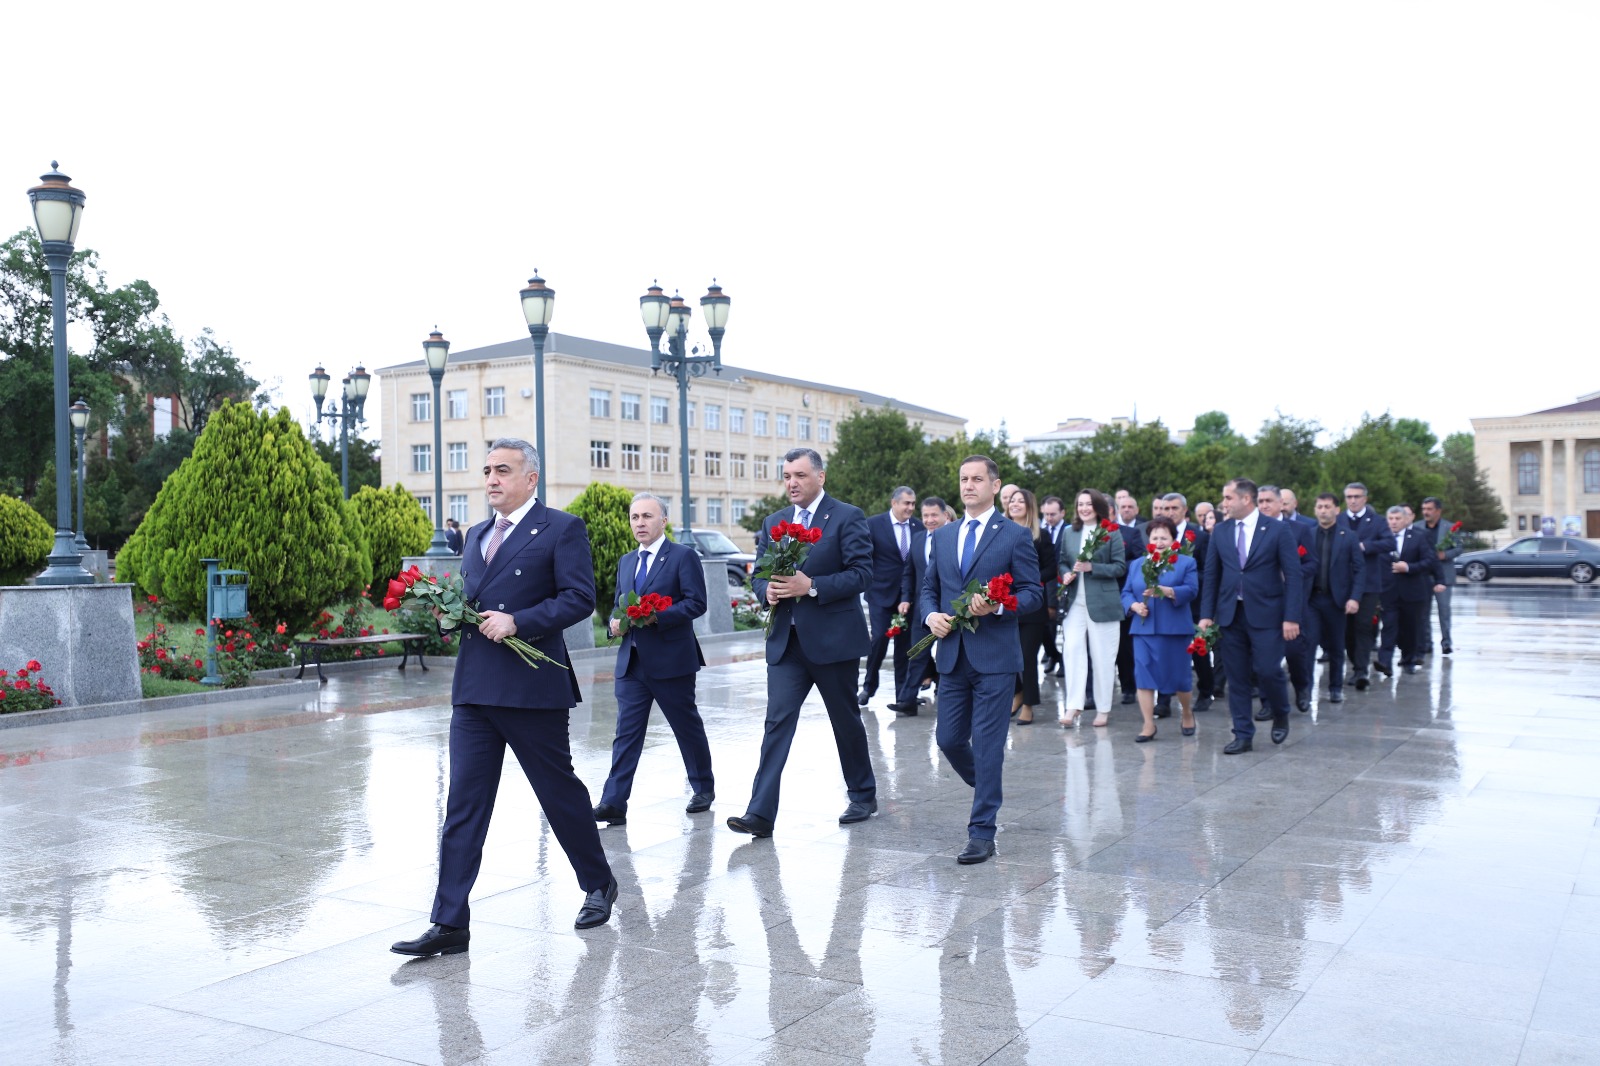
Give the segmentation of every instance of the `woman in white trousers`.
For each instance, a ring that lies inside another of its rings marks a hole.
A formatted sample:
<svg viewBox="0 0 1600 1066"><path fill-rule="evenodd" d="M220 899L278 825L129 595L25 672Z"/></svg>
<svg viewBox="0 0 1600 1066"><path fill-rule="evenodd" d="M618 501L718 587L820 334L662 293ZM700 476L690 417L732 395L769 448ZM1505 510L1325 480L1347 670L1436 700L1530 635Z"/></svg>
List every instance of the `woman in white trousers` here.
<svg viewBox="0 0 1600 1066"><path fill-rule="evenodd" d="M1060 565L1063 655L1065 665L1063 709L1059 720L1065 728L1075 725L1084 706L1089 662L1093 656L1096 710L1095 726L1106 726L1111 702L1122 615L1121 586L1128 564L1122 538L1111 517L1111 503L1103 493L1086 488L1076 495L1074 522L1062 534L1058 545ZM1080 559L1082 548L1101 529L1105 536L1086 559Z"/></svg>

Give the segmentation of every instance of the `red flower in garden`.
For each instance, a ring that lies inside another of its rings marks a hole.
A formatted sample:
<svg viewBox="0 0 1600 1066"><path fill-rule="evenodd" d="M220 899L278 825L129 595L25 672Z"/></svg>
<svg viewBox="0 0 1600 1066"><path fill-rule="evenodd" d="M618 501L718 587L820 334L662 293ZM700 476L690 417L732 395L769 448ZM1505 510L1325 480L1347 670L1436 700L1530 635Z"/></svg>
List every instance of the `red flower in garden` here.
<svg viewBox="0 0 1600 1066"><path fill-rule="evenodd" d="M42 665L36 660L31 659L27 662L26 667L28 670L36 672L42 670Z"/></svg>
<svg viewBox="0 0 1600 1066"><path fill-rule="evenodd" d="M275 632L280 635L285 634L287 629L286 623L279 623L276 627Z"/></svg>
<svg viewBox="0 0 1600 1066"><path fill-rule="evenodd" d="M205 636L205 628L196 628L194 633L198 636Z"/></svg>
<svg viewBox="0 0 1600 1066"><path fill-rule="evenodd" d="M27 669L18 669L16 676L20 679L25 679L29 673Z"/></svg>

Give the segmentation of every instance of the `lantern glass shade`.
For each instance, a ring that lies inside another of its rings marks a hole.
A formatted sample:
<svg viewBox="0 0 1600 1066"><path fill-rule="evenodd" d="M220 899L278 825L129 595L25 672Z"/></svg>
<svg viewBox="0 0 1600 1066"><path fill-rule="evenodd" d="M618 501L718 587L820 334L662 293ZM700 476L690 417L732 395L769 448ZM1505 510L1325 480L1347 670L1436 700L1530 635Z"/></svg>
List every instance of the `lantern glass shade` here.
<svg viewBox="0 0 1600 1066"><path fill-rule="evenodd" d="M536 274L521 292L521 299L526 321L529 326L548 326L553 316L554 290L546 286L545 281Z"/></svg>
<svg viewBox="0 0 1600 1066"><path fill-rule="evenodd" d="M640 297L640 306L642 319L647 330L666 329L670 302L660 287L652 285L645 296Z"/></svg>
<svg viewBox="0 0 1600 1066"><path fill-rule="evenodd" d="M363 366L358 366L348 377L347 397L360 401L365 399L370 387L371 375L365 371Z"/></svg>
<svg viewBox="0 0 1600 1066"><path fill-rule="evenodd" d="M82 191L71 186L69 178L54 169L56 164L52 163L52 172L41 177L41 184L29 190L37 230L42 243L76 243L82 212L86 197Z"/></svg>
<svg viewBox="0 0 1600 1066"><path fill-rule="evenodd" d="M314 397L320 400L326 397L331 379L330 375L326 373L323 367L318 366L314 372L308 376Z"/></svg>
<svg viewBox="0 0 1600 1066"><path fill-rule="evenodd" d="M700 299L701 308L708 329L725 329L731 303L731 298L723 294L721 287L714 283L708 289L707 294Z"/></svg>
<svg viewBox="0 0 1600 1066"><path fill-rule="evenodd" d="M426 363L431 373L441 373L445 370L450 345L437 330L429 335L429 339L423 342Z"/></svg>
<svg viewBox="0 0 1600 1066"><path fill-rule="evenodd" d="M81 431L87 429L90 413L90 407L81 399L80 399L69 407L69 414L72 426L77 430Z"/></svg>
<svg viewBox="0 0 1600 1066"><path fill-rule="evenodd" d="M687 306L680 302L671 307L669 313L669 332L676 334L687 330L691 312Z"/></svg>

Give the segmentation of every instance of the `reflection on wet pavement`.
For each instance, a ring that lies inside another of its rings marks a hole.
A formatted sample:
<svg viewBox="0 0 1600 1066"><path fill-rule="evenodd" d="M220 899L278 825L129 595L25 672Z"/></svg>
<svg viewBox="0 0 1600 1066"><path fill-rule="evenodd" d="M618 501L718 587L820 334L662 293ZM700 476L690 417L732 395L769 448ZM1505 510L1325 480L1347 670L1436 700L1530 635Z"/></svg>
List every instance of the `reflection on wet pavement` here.
<svg viewBox="0 0 1600 1066"><path fill-rule="evenodd" d="M582 894L514 762L506 777L474 897L473 949L466 955L405 962L386 946L426 925L446 783L449 671L342 673L309 703L287 697L0 732L0 871L5 897L0 1033L9 1063L994 1063L1600 1063L1600 600L1590 588L1497 585L1456 590L1456 656L1297 718L1286 746L1225 759L1226 711L1201 716L1199 736L1134 746L1137 713L1115 713L1109 730L1038 728L1012 730L997 862L957 866L971 796L933 746L933 714L900 720L879 705L865 712L882 809L870 822L841 828L838 760L820 706L808 705L784 782L783 818L773 839L756 841L721 828L744 805L762 731L766 671L753 641L721 648L699 682L720 788L711 814L685 815L682 766L670 731L655 717L625 824L601 831L622 888L612 924L579 934L570 926ZM608 661L578 667L587 702L573 715L574 762L593 792L606 775L614 714Z"/></svg>

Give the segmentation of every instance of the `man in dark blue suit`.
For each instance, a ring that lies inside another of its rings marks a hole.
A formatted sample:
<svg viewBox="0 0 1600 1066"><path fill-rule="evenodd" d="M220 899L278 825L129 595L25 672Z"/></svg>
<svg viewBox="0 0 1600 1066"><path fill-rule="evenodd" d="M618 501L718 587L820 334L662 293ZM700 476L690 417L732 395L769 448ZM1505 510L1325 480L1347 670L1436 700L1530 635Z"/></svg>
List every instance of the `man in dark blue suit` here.
<svg viewBox="0 0 1600 1066"><path fill-rule="evenodd" d="M1425 648L1425 635L1431 598L1443 585L1436 550L1424 531L1411 528L1413 517L1408 507L1397 505L1389 508L1386 518L1395 538L1384 596L1386 613L1384 642L1379 658L1385 667L1391 667L1394 647L1398 642L1402 667L1406 673L1414 674L1420 671ZM1394 639L1390 637L1389 611L1397 623Z"/></svg>
<svg viewBox="0 0 1600 1066"><path fill-rule="evenodd" d="M927 497L921 504L922 529L913 535L910 550L904 566L900 596L907 605L908 643L913 646L928 634L921 611L915 609L920 597L921 588L931 555L931 534L948 522L945 501L938 497ZM905 681L898 687L893 708L898 714L916 717L921 700L920 693L923 682L936 676L932 655L924 655L909 663Z"/></svg>
<svg viewBox="0 0 1600 1066"><path fill-rule="evenodd" d="M1365 484L1353 482L1344 487L1346 509L1339 517L1340 526L1356 535L1358 546L1364 557L1364 575L1358 598L1359 610L1347 619L1346 645L1350 656L1356 690L1369 688L1369 673L1376 636L1375 616L1380 612L1384 574L1389 570L1387 560L1394 547L1394 536L1384 518L1368 505L1368 493Z"/></svg>
<svg viewBox="0 0 1600 1066"><path fill-rule="evenodd" d="M1138 513L1138 501L1128 489L1116 489L1114 498L1119 529L1124 542L1126 557L1130 562L1143 557L1146 547L1142 529L1143 524ZM1131 632L1131 617L1125 613L1120 622L1119 642L1116 665L1121 693L1121 703L1125 705L1133 704L1137 698L1134 671L1134 656ZM1089 682L1092 686L1092 668Z"/></svg>
<svg viewBox="0 0 1600 1066"><path fill-rule="evenodd" d="M1223 750L1228 755L1251 751L1254 731L1250 693L1252 674L1272 713L1271 739L1279 745L1288 737L1287 699L1282 665L1286 643L1299 636L1302 579L1295 541L1282 524L1268 519L1256 510L1256 484L1240 477L1224 485L1223 508L1228 517L1215 528L1208 548L1202 591L1202 628L1215 621L1222 629L1219 649L1228 683L1234 738Z"/></svg>
<svg viewBox="0 0 1600 1066"><path fill-rule="evenodd" d="M485 488L496 517L470 529L461 566L464 597L481 611L483 622L463 632L453 678L448 799L440 845L439 876L430 929L418 938L393 944L393 952L418 956L467 951L469 938L468 896L475 881L501 777L506 747L510 747L528 778L554 834L572 864L586 897L575 925L585 929L608 921L618 891L592 818L589 793L573 771L568 730L569 711L582 699L564 643L565 628L593 616L595 597L591 552L584 524L574 516L548 507L535 495L540 470L538 453L525 441L503 437L491 442L484 470ZM533 669L502 642L515 635L555 661Z"/></svg>
<svg viewBox="0 0 1600 1066"><path fill-rule="evenodd" d="M984 455L966 457L959 469L959 485L964 508L963 519L932 534L932 560L923 581L917 610L938 640L937 666L941 677L936 742L963 781L974 788L967 843L956 859L961 864L981 863L994 855L997 817L1002 800L1002 769L1013 689L1023 664L1017 617L1042 607L1043 595L1033 531L1010 520L994 506L1001 481L996 463ZM979 620L973 632L952 626L951 604L974 579L981 587L1000 574L1011 574L1017 610L1008 611L978 593L971 598L970 613Z"/></svg>
<svg viewBox="0 0 1600 1066"><path fill-rule="evenodd" d="M1261 485L1257 491L1257 506L1263 516L1281 522L1294 539L1300 562L1302 585L1301 619L1308 619L1308 600L1317 569L1313 528L1300 522L1284 511L1281 493L1277 486ZM1303 628L1300 637L1286 643L1286 655L1289 679L1294 691L1296 708L1304 714L1311 710L1314 687L1315 654ZM1264 702L1262 709L1256 712L1256 721L1262 721L1271 717Z"/></svg>
<svg viewBox="0 0 1600 1066"><path fill-rule="evenodd" d="M451 518L446 521L445 536L446 546L451 554L458 555L462 553L464 542L463 534L456 519Z"/></svg>
<svg viewBox="0 0 1600 1066"><path fill-rule="evenodd" d="M886 635L894 615L908 612L912 604L901 596L901 581L910 550L910 542L916 527L914 518L917 502L914 490L907 486L899 486L892 491L889 510L867 518L873 547L872 578L866 595L871 635L864 676L857 702L864 707L877 691L882 662L892 641L897 711L899 690L904 686L907 670L906 653L910 645L907 632L902 632L892 639Z"/></svg>
<svg viewBox="0 0 1600 1066"><path fill-rule="evenodd" d="M876 784L854 689L860 660L870 642L858 600L872 579L872 548L865 515L860 509L829 496L824 492L825 470L821 456L811 448L796 448L784 455L783 478L791 505L764 518L757 540L758 560L773 542L771 529L780 522L797 523L822 534L811 547L803 567L795 575L753 581L754 593L771 607L770 629L765 643L768 668L768 705L760 758L746 814L727 819L728 828L759 837L771 836L775 826L782 775L804 700L815 686L821 696L831 722L849 800L839 824L862 822L877 811Z"/></svg>
<svg viewBox="0 0 1600 1066"><path fill-rule="evenodd" d="M692 549L665 538L666 508L658 496L639 492L630 503L630 528L640 547L620 559L616 581L616 606L626 605L630 593L662 595L672 600L671 606L655 613L646 625L631 625L622 635L613 675L618 711L611 770L593 813L595 821L624 824L631 788L645 738L652 701L658 704L675 736L687 773L691 796L685 811L696 814L708 810L715 796L710 749L696 702L696 673L705 663L692 623L707 611L706 588L700 556ZM611 635L618 636L619 621L610 619Z"/></svg>
<svg viewBox="0 0 1600 1066"><path fill-rule="evenodd" d="M1359 595L1364 578L1365 560L1354 534L1339 524L1339 498L1331 493L1322 493L1314 502L1317 526L1314 534L1317 563L1306 618L1306 640L1313 655L1320 646L1328 662L1327 677L1330 703L1343 702L1346 619L1360 610Z"/></svg>

